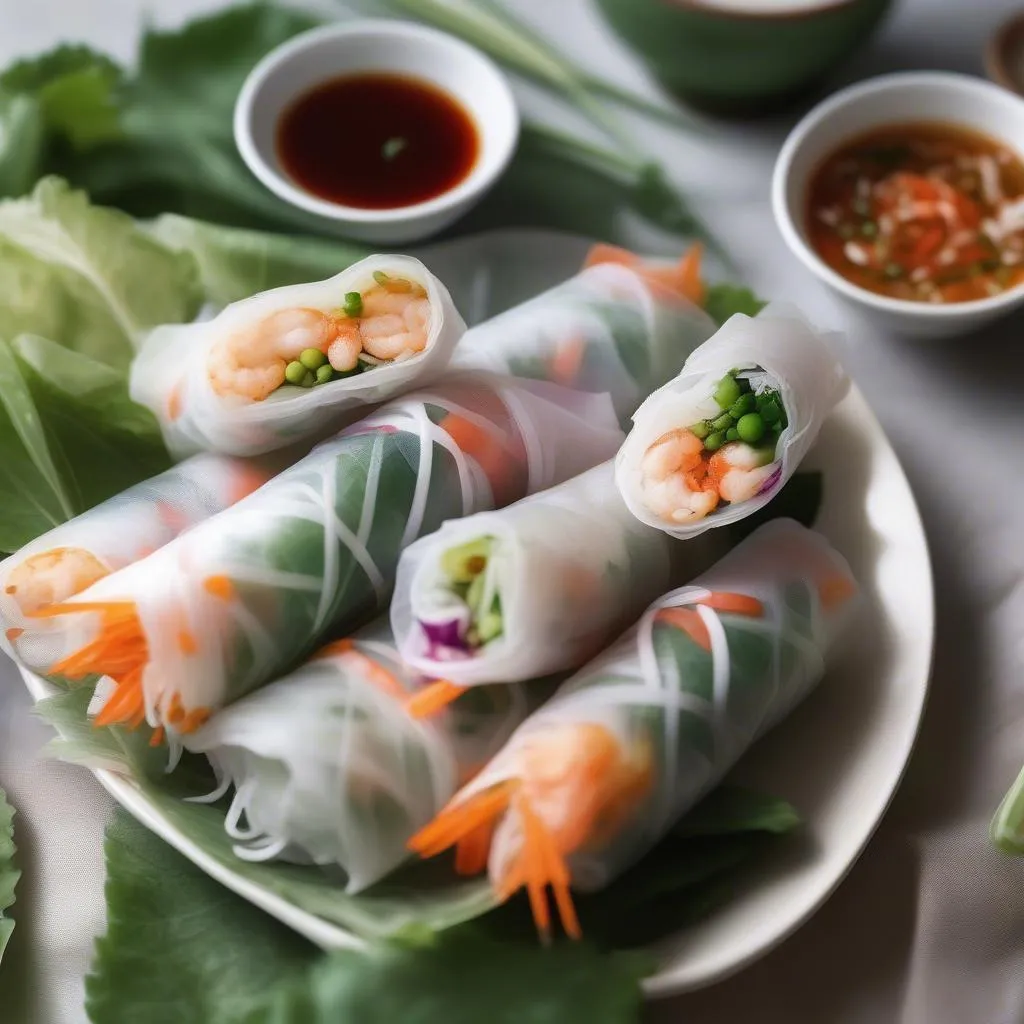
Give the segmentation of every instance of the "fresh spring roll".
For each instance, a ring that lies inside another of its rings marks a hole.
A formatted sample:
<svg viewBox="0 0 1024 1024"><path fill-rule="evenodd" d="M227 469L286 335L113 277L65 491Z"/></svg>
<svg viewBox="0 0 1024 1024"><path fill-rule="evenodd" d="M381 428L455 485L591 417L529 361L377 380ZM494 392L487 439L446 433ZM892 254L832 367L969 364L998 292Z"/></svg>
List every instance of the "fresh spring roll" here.
<svg viewBox="0 0 1024 1024"><path fill-rule="evenodd" d="M511 502L553 485L611 456L623 439L608 397L571 392L554 385L510 380L479 374L450 379L444 386L396 401L326 442L243 501L201 524L147 558L111 576L42 614L56 619L60 633L49 668L69 678L99 674L119 684L96 714L96 724L143 722L181 735L193 731L217 710L292 668L330 637L348 633L382 607L389 596L401 549L449 519Z"/></svg>
<svg viewBox="0 0 1024 1024"><path fill-rule="evenodd" d="M376 404L437 376L466 328L443 284L420 261L406 256L370 256L325 281L279 287L230 304L210 321L159 327L145 338L131 368L130 397L151 409L160 422L168 448L178 456L204 449L244 456L272 450L304 438L321 437Z"/></svg>
<svg viewBox="0 0 1024 1024"><path fill-rule="evenodd" d="M483 687L469 694L427 722L416 721L406 710L407 696L415 690L419 678L400 660L385 623L377 623L344 640L332 643L292 673L225 709L185 740L190 750L207 755L221 784L210 800L235 787L225 824L238 856L250 860L282 859L342 868L348 892L358 892L386 875L410 856L406 843L502 745L536 702L526 686Z"/></svg>
<svg viewBox="0 0 1024 1024"><path fill-rule="evenodd" d="M30 542L0 564L0 620L4 626L3 649L37 672L46 671L52 650L53 620L39 617L41 612L82 592L101 579L153 553L185 531L250 494L289 463L284 453L272 458L242 459L210 454L197 455L148 480L135 485Z"/></svg>
<svg viewBox="0 0 1024 1024"><path fill-rule="evenodd" d="M674 549L683 548L661 531L642 524L630 513L614 486L614 465L610 461L552 489L525 498L509 507L447 522L437 533L424 537L405 550L400 559L390 621L401 656L426 676L440 680L416 694L413 712L426 715L470 685L524 680L581 666L633 622L654 599L672 586Z"/></svg>
<svg viewBox="0 0 1024 1024"><path fill-rule="evenodd" d="M790 520L776 520L760 528L707 573L656 601L631 630L563 685L556 695L520 726L503 749L409 845L426 857L458 844L463 869L487 870L501 899L526 886L539 930L549 931L546 887L551 886L565 931L577 937L580 931L569 892L601 889L646 853L684 813L721 780L749 746L782 719L822 678L830 645L847 618L857 589L846 563L821 537Z"/></svg>
<svg viewBox="0 0 1024 1024"><path fill-rule="evenodd" d="M765 506L789 479L818 435L821 425L848 388L848 379L831 348L829 336L810 325L795 309L772 304L753 318L737 313L688 359L680 375L650 396L633 415L634 425L616 459L616 483L630 509L639 519L681 538L691 538L709 529L739 520Z"/></svg>
<svg viewBox="0 0 1024 1024"><path fill-rule="evenodd" d="M694 246L675 267L655 266L624 250L602 245L592 249L586 268L568 281L469 330L456 348L451 366L484 369L531 379L549 380L577 390L610 394L623 426L646 396L675 375L691 352L715 333L716 325L701 308L706 290L700 276L700 246Z"/></svg>

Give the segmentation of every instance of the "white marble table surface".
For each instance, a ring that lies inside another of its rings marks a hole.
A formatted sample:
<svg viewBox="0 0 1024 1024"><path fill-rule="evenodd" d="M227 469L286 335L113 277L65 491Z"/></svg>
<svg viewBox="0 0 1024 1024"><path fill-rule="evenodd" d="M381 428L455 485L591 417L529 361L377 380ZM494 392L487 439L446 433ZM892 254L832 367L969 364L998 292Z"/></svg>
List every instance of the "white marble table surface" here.
<svg viewBox="0 0 1024 1024"><path fill-rule="evenodd" d="M933 687L924 727L904 784L870 847L831 900L803 929L756 965L713 988L653 1006L651 1019L702 1024L745 1021L767 1024L1022 1024L1024 1020L1024 862L1000 858L986 845L987 819L1024 760L1024 339L1024 318L1017 316L971 339L939 344L910 343L882 335L833 298L787 253L770 217L769 170L793 115L755 124L725 126L698 140L644 127L641 137L699 202L704 215L735 255L748 281L763 294L795 300L822 323L847 329L846 360L882 421L906 468L923 512L933 555L937 588L938 638ZM0 1018L7 1024L77 1024L84 1021L82 980L91 956L92 936L103 930L102 830L112 804L87 772L37 759L49 731L30 717L28 697L9 663L0 664L0 783L20 812L16 825L24 875L18 892L17 927L0 974ZM843 81L892 70L935 67L980 74L983 40L1017 5L1007 0L902 0L876 40L844 71ZM219 5L213 0L0 0L0 64L66 39L86 41L128 60L144 14L167 26ZM644 83L644 75L583 0L509 0L582 59L627 82Z"/></svg>

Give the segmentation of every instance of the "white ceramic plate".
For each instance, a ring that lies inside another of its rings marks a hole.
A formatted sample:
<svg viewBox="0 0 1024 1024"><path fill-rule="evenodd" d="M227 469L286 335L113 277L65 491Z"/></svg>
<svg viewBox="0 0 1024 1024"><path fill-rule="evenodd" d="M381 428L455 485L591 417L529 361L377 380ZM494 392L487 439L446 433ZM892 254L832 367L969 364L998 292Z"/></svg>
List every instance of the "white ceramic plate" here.
<svg viewBox="0 0 1024 1024"><path fill-rule="evenodd" d="M848 872L876 828L902 777L922 716L930 671L934 626L932 574L922 525L910 488L893 449L858 389L854 387L826 424L806 466L825 471L824 501L817 527L848 559L866 595L863 608L820 689L741 763L736 777L790 800L807 819L803 839L785 844L786 852L750 878L746 888L714 915L657 946L661 970L645 983L650 996L665 996L704 987L740 969L780 943L822 904ZM585 244L566 237L517 232L449 243L423 253L432 269L450 283L470 320L575 272ZM358 946L359 940L238 876L209 857L154 808L131 781L105 770L95 773L114 799L215 879L323 947ZM45 681L22 672L36 700L53 692ZM500 296L484 286L488 278L507 286L513 268L526 268Z"/></svg>

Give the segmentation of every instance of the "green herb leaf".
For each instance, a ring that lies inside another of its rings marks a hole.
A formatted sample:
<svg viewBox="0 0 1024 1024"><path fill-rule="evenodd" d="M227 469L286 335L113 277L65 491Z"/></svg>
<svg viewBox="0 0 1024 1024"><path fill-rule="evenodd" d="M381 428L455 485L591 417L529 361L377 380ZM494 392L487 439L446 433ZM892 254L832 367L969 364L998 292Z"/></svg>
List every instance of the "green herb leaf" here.
<svg viewBox="0 0 1024 1024"><path fill-rule="evenodd" d="M0 196L20 195L29 190L39 174L42 166L46 134L41 107L37 99L31 96L12 94L0 89Z"/></svg>
<svg viewBox="0 0 1024 1024"><path fill-rule="evenodd" d="M654 966L648 957L635 954L602 954L586 943L560 943L552 947L502 942L471 930L452 933L431 946L410 948L383 946L363 952L340 952L322 960L303 978L277 988L261 1008L244 1018L244 1024L337 1024L349 1021L361 1024L393 1024L397 1021L444 1022L448 1024L478 1024L484 1020L500 1024L574 1024L625 1024L639 1020L642 1000L639 982Z"/></svg>
<svg viewBox="0 0 1024 1024"><path fill-rule="evenodd" d="M107 934L98 940L92 969L86 980L86 1008L92 1024L136 1024L143 1019L152 1024L227 1024L247 1018L275 985L295 979L320 953L302 938L218 884L120 809L106 833L106 868Z"/></svg>
<svg viewBox="0 0 1024 1024"><path fill-rule="evenodd" d="M1024 769L1004 798L993 819L991 826L991 839L1000 850L1011 855L1024 856Z"/></svg>
<svg viewBox="0 0 1024 1024"><path fill-rule="evenodd" d="M393 160L407 147L408 143L406 139L401 137L393 137L386 140L382 147L382 158L389 162Z"/></svg>
<svg viewBox="0 0 1024 1024"><path fill-rule="evenodd" d="M0 957L1 959L14 927L15 922L4 914L15 902L15 888L21 873L15 866L14 861L15 852L13 825L14 810L7 801L4 791L0 789Z"/></svg>
<svg viewBox="0 0 1024 1024"><path fill-rule="evenodd" d="M0 77L0 89L12 94L31 96L38 100L46 130L66 137L75 147L82 147L120 136L116 92L122 80L121 70L111 59L85 46L62 45L44 54L15 62Z"/></svg>
<svg viewBox="0 0 1024 1024"><path fill-rule="evenodd" d="M728 284L715 284L708 287L705 308L709 316L720 325L738 312L753 317L768 304L759 298L749 288Z"/></svg>
<svg viewBox="0 0 1024 1024"><path fill-rule="evenodd" d="M680 820L674 831L681 836L725 835L743 832L764 832L778 834L789 832L801 823L800 815L788 801L734 785L722 785L714 790Z"/></svg>

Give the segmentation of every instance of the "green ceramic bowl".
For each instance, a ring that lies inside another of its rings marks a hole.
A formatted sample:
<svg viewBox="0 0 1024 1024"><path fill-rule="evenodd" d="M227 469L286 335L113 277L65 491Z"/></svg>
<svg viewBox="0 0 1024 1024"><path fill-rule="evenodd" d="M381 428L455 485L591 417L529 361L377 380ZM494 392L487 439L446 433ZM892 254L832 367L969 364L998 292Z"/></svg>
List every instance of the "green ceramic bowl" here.
<svg viewBox="0 0 1024 1024"><path fill-rule="evenodd" d="M596 0L616 32L645 59L657 77L673 92L703 107L723 112L750 113L780 105L818 82L870 35L893 0L629 0Z"/></svg>

